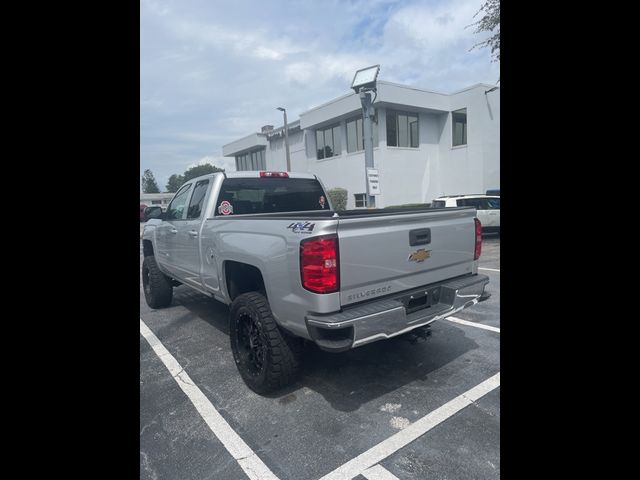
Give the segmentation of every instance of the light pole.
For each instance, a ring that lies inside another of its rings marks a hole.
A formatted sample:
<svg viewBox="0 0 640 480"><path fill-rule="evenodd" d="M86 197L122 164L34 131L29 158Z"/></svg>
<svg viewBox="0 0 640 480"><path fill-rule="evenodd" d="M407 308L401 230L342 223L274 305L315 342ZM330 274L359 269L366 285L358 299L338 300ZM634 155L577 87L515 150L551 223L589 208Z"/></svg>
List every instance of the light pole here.
<svg viewBox="0 0 640 480"><path fill-rule="evenodd" d="M373 148L373 134L371 117L374 115L374 110L370 92L373 91L377 96L376 81L380 69L380 65L375 65L357 71L352 82L351 88L359 95L362 107L363 115L363 130L365 157L365 179L367 191L366 200L366 206L369 208L375 208L375 196L380 194L380 188L378 172L374 167Z"/></svg>
<svg viewBox="0 0 640 480"><path fill-rule="evenodd" d="M287 116L286 109L282 107L277 107L277 110L279 110L283 112L284 118L284 135L286 152L286 156L287 172L291 171L290 156L289 144L288 139L288 129Z"/></svg>

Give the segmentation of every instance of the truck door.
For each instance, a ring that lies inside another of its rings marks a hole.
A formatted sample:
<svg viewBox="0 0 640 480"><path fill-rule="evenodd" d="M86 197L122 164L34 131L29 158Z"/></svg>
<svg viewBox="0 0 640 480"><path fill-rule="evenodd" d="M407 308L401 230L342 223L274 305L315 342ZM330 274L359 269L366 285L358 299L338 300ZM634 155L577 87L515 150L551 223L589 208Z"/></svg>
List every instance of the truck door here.
<svg viewBox="0 0 640 480"><path fill-rule="evenodd" d="M200 245L200 229L203 220L202 216L206 198L211 185L210 178L196 182L189 203L185 220L178 225L177 241L178 245L177 252L177 260L181 273L182 279L187 283L202 287L201 272Z"/></svg>
<svg viewBox="0 0 640 480"><path fill-rule="evenodd" d="M182 275L178 266L178 247L178 230L180 226L186 220L186 205L192 189L192 184L190 183L183 186L178 192L170 204L167 209L165 220L156 229L156 236L157 260L165 269L169 273L177 278L182 279Z"/></svg>

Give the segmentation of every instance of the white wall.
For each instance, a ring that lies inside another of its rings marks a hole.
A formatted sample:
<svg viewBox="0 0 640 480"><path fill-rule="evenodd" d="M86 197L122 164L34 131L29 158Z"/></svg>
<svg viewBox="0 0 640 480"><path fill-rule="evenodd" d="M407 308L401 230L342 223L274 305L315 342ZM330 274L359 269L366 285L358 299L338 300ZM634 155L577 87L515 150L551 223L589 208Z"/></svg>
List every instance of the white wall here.
<svg viewBox="0 0 640 480"><path fill-rule="evenodd" d="M500 149L499 136L500 128L499 91L489 93L485 95L486 86L478 86L451 96L451 111L467 107L467 146L452 147L452 137L451 114L447 114L440 143L440 154L442 159L438 167L440 181L438 195L449 195L471 193L483 193L490 188L499 188L500 184L499 174L500 170Z"/></svg>
<svg viewBox="0 0 640 480"><path fill-rule="evenodd" d="M271 139L267 147L265 161L268 170L279 171L286 171L286 153L284 137ZM289 134L289 146L291 161L291 170L296 171L303 172L307 171L306 166L306 158L304 146L304 131L298 131Z"/></svg>
<svg viewBox="0 0 640 480"><path fill-rule="evenodd" d="M438 196L469 193L484 193L488 188L500 188L500 90L484 94L491 86L478 85L445 97L431 92L411 91L410 95L432 97L436 96L441 108L442 98L448 98L447 112L429 109L419 112L419 148L386 147L386 109L392 107L384 104L377 107L379 145L374 147L374 164L380 171L381 195L376 198L376 206L381 207L409 203L428 203ZM327 188L342 187L348 190L347 208L355 208L354 194L366 192L364 152L347 153L345 115L339 119L341 138L341 155L319 160L316 157L315 127L289 135L293 171L305 171L318 175ZM353 107L354 97L341 98L300 116L302 124L323 121L322 125L330 125L332 119L323 117L319 114L326 111L344 113ZM451 116L449 112L467 107L467 146L452 147ZM287 165L283 139L273 139L267 147L266 160L268 169L285 171ZM415 105L407 103L407 109L414 110ZM394 109L403 110L402 105L393 105ZM386 86L389 91L393 93L392 87Z"/></svg>
<svg viewBox="0 0 640 480"><path fill-rule="evenodd" d="M379 145L374 148L374 166L379 169L380 175L381 195L377 196L376 205L378 207L408 203L426 203L435 198L437 189L437 167L440 153L439 142L442 127L438 120L446 115L419 113L419 148L386 147L386 108L377 108ZM347 208L355 208L355 194L366 192L364 151L347 153L346 138L346 123L340 121L342 155L320 160L316 159L315 136L310 132L307 137L307 149L308 157L306 171L316 174L321 178L327 188L341 187L348 189L348 199Z"/></svg>
<svg viewBox="0 0 640 480"><path fill-rule="evenodd" d="M423 113L419 113L419 148L393 147L382 148L377 159L374 151L374 161L380 171L380 182L382 195L377 199L377 206L381 207L409 203L423 203L430 202L437 187L437 168L440 154L439 143L440 131L439 118L443 115ZM381 126L381 141L386 146L386 115L387 109L380 109L379 115Z"/></svg>

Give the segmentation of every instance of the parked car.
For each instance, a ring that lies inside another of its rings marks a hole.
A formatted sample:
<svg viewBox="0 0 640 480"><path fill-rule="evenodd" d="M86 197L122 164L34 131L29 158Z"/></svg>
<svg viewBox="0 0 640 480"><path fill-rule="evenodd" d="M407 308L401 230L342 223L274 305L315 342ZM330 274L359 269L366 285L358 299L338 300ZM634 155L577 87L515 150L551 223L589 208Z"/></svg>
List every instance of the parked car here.
<svg viewBox="0 0 640 480"><path fill-rule="evenodd" d="M384 209L333 211L325 188L316 176L308 173L246 171L209 174L185 182L164 212L149 208L143 234L142 284L147 305L155 309L170 306L174 286L183 284L230 306L229 328L231 348L238 371L248 387L260 394L276 390L294 381L300 369L303 340L311 341L328 352L340 352L419 329L420 336L427 336L429 324L488 298L484 291L489 277L477 273L482 240L479 221L473 208L444 209Z"/></svg>
<svg viewBox="0 0 640 480"><path fill-rule="evenodd" d="M491 196L500 196L500 189L491 189L486 191L486 195Z"/></svg>
<svg viewBox="0 0 640 480"><path fill-rule="evenodd" d="M476 194L472 195L465 195L443 196L433 200L432 204L432 208L452 207L472 207L476 208L477 216L481 223L483 232L496 232L500 233L500 195L491 195Z"/></svg>
<svg viewBox="0 0 640 480"><path fill-rule="evenodd" d="M140 203L140 222L141 222L145 221L144 214L145 210L147 207L147 205L142 203Z"/></svg>

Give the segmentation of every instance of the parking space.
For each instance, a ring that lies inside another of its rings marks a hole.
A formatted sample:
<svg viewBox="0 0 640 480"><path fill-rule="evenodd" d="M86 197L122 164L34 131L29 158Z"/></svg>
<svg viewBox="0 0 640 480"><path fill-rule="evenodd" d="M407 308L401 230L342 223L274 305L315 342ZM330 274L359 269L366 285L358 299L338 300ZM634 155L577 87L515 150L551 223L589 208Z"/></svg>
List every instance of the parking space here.
<svg viewBox="0 0 640 480"><path fill-rule="evenodd" d="M300 382L272 397L257 396L243 384L235 366L228 342L227 307L185 287L176 287L172 307L160 310L149 309L140 290L141 330L152 332L140 338L140 468L141 478L275 478L285 479L354 478L499 478L499 411L500 331L499 298L500 276L499 238L485 237L481 261L482 273L490 276L490 299L458 313L455 317L463 322L442 320L433 324L431 337L415 345L399 338L374 343L340 354L324 353L312 345L305 349L304 367ZM166 351L159 354L150 347L151 334ZM483 385L480 397L474 397L478 385ZM494 327L489 331L474 325ZM233 441L247 444L238 448Z"/></svg>

